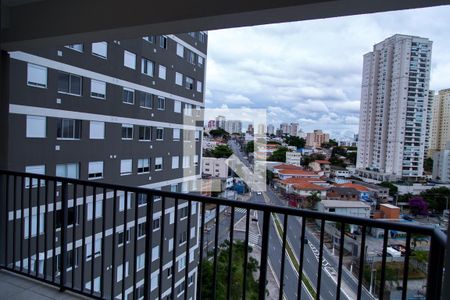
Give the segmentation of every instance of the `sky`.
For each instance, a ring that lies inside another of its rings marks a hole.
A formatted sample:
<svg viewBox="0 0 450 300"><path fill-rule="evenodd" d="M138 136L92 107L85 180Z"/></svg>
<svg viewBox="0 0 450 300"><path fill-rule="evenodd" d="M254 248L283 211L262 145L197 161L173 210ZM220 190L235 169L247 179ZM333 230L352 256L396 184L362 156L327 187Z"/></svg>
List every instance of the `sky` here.
<svg viewBox="0 0 450 300"><path fill-rule="evenodd" d="M267 109L268 122L277 126L282 122L298 122L305 133L318 128L330 133L332 138L341 139L351 139L358 132L361 80L363 55L373 50L373 45L396 33L414 35L429 38L433 43L430 89L438 90L450 87L450 5L438 7L306 21L209 31L205 92L206 108L240 108L250 112L252 108Z"/></svg>

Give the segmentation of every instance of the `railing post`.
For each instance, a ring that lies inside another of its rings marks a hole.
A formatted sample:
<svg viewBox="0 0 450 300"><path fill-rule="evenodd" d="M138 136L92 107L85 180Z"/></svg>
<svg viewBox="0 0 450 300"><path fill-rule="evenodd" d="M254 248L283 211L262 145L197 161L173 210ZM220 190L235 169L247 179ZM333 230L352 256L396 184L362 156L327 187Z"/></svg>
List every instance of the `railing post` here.
<svg viewBox="0 0 450 300"><path fill-rule="evenodd" d="M262 238L261 261L260 269L259 284L259 300L265 300L266 290L267 265L268 255L269 235L270 213L268 210L265 210L263 220Z"/></svg>
<svg viewBox="0 0 450 300"><path fill-rule="evenodd" d="M61 214L62 218L61 227L61 239L60 250L61 248L60 255L61 259L60 276L60 291L64 291L66 283L66 271L67 249L67 238L68 214L67 195L68 197L67 185L68 185L66 181L63 181L61 189Z"/></svg>
<svg viewBox="0 0 450 300"><path fill-rule="evenodd" d="M450 299L450 239L448 236L450 232L450 222L448 222L447 237L447 241L445 255L445 268L446 272L444 274L443 286L442 293L442 298L440 298L444 300L446 299Z"/></svg>
<svg viewBox="0 0 450 300"><path fill-rule="evenodd" d="M7 259L6 255L7 249L7 235L8 209L7 203L8 199L7 190L8 192L6 177L9 175L0 174L0 232L0 267L7 266Z"/></svg>
<svg viewBox="0 0 450 300"><path fill-rule="evenodd" d="M440 247L434 235L431 235L431 242L429 254L429 262L427 276L427 280L426 299L440 299L441 290L442 286L442 278L444 258L444 248Z"/></svg>

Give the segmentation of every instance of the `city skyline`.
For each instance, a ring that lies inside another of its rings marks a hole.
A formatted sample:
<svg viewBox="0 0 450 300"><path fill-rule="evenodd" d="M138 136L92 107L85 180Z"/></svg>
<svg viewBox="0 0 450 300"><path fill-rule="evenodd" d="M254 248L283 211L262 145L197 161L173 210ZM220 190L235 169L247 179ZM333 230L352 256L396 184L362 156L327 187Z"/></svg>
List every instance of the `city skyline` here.
<svg viewBox="0 0 450 300"><path fill-rule="evenodd" d="M301 129L307 133L319 127L338 139L351 139L358 130L361 90L362 56L371 51L374 42L399 33L426 37L433 41L433 54L432 59L430 89L437 90L448 88L445 74L450 64L450 55L446 49L450 46L444 30L450 25L445 17L450 10L450 6L443 7L411 10L318 20L214 31L210 31L210 54L208 62L205 98L207 108L243 108L247 110L254 108L268 108L268 124L273 123L277 127L284 122L298 122ZM420 12L421 22L417 22L414 17ZM323 32L320 36L316 34L317 27ZM343 28L339 32L334 28Z"/></svg>

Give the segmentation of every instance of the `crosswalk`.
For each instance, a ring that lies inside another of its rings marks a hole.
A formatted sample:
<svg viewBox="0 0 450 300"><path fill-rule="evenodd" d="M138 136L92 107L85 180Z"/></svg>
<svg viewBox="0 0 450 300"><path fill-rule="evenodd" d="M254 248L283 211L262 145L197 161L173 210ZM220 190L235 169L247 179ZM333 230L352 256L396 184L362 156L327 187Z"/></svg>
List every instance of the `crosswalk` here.
<svg viewBox="0 0 450 300"><path fill-rule="evenodd" d="M247 209L243 208L236 208L235 211L236 212L240 213L245 214L247 213Z"/></svg>
<svg viewBox="0 0 450 300"><path fill-rule="evenodd" d="M249 232L249 243L251 244L258 245L259 243L260 235L258 234L254 234L256 233Z"/></svg>

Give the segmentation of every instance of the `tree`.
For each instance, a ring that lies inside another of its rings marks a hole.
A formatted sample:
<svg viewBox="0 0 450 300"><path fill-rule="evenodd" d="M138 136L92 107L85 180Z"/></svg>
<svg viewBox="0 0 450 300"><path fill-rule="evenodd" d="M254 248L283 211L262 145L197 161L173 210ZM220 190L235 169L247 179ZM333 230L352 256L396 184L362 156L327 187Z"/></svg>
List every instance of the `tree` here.
<svg viewBox="0 0 450 300"><path fill-rule="evenodd" d="M309 204L309 208L314 209L316 208L317 203L321 200L318 194L320 193L316 192L315 192L310 195L306 197L306 201L307 200Z"/></svg>
<svg viewBox="0 0 450 300"><path fill-rule="evenodd" d="M308 156L303 156L302 161L302 165L307 166L308 166L310 162L312 162L316 160L324 160L326 158L325 155L317 153L314 153Z"/></svg>
<svg viewBox="0 0 450 300"><path fill-rule="evenodd" d="M228 140L230 136L230 134L228 132L221 128L217 128L209 131L210 136L212 136L214 138L222 138Z"/></svg>
<svg viewBox="0 0 450 300"><path fill-rule="evenodd" d="M230 243L227 239L217 250L218 251L217 258L216 287L216 299L225 300L227 296L227 286L228 274L231 273L231 294L230 299L241 299L244 286L243 285L243 276L245 271L247 274L247 280L246 299L258 299L258 282L253 277L253 273L259 269L259 264L254 258L250 257L247 260L247 269L244 271L245 253L245 248L248 247L248 252L251 253L253 249L247 246L241 241L237 241L233 243L232 252L232 258L231 271L228 267ZM214 272L215 272L213 260L205 259L202 264L202 291L201 289L203 299L212 299L213 289L213 284L212 280ZM213 253L209 253L208 256L211 257Z"/></svg>
<svg viewBox="0 0 450 300"><path fill-rule="evenodd" d="M424 166L424 171L431 172L432 172L433 166L433 159L429 157L430 158L426 158L424 161L423 168Z"/></svg>
<svg viewBox="0 0 450 300"><path fill-rule="evenodd" d="M445 187L437 187L439 188L434 188L424 191L420 194L425 200L429 205L429 208L440 212L447 208L448 201L450 201L450 189Z"/></svg>
<svg viewBox="0 0 450 300"><path fill-rule="evenodd" d="M294 146L298 148L304 148L306 143L305 139L301 138L297 136L288 136L285 138L285 142L290 146Z"/></svg>
<svg viewBox="0 0 450 300"><path fill-rule="evenodd" d="M268 159L270 161L274 161L285 162L286 158L286 152L289 150L285 147L280 147L279 149L275 150L272 154Z"/></svg>
<svg viewBox="0 0 450 300"><path fill-rule="evenodd" d="M205 150L203 154L204 157L226 158L230 157L233 153L232 149L227 145L217 145L214 149L208 150L210 149Z"/></svg>
<svg viewBox="0 0 450 300"><path fill-rule="evenodd" d="M274 178L274 173L272 171L268 170L266 172L266 184L269 184L267 185L271 184Z"/></svg>
<svg viewBox="0 0 450 300"><path fill-rule="evenodd" d="M338 146L338 144L335 140L331 139L330 138L329 142L325 142L321 144L321 147L324 148L328 149L334 147Z"/></svg>
<svg viewBox="0 0 450 300"><path fill-rule="evenodd" d="M389 194L391 197L395 197L396 196L398 192L398 188L393 183L386 181L382 182L378 185L384 187L389 188Z"/></svg>
<svg viewBox="0 0 450 300"><path fill-rule="evenodd" d="M421 215L425 216L428 215L428 204L423 198L419 196L415 196L409 200L410 211L415 215Z"/></svg>
<svg viewBox="0 0 450 300"><path fill-rule="evenodd" d="M245 148L245 152L248 153L246 154L254 152L254 141L249 141L246 146Z"/></svg>

